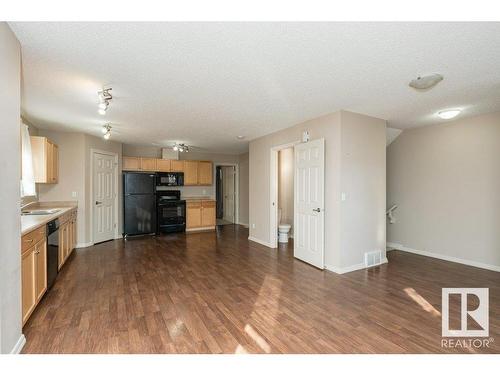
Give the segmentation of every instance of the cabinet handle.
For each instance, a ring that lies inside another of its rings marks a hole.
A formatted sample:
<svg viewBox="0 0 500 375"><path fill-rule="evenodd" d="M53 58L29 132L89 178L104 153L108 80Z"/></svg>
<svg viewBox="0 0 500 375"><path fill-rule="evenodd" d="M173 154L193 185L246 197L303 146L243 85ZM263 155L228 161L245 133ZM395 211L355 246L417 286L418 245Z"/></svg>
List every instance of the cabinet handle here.
<svg viewBox="0 0 500 375"><path fill-rule="evenodd" d="M25 242L27 242L31 243L35 240L33 239L25 239Z"/></svg>

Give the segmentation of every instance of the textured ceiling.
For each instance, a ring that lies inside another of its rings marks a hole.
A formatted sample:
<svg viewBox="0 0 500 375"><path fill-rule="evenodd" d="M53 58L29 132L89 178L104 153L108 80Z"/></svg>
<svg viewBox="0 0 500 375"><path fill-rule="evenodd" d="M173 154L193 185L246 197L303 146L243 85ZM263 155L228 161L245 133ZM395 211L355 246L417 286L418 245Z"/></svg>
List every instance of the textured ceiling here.
<svg viewBox="0 0 500 375"><path fill-rule="evenodd" d="M463 107L462 117L500 109L500 23L19 23L9 23L22 45L23 81L23 113L29 120L43 127L77 130L98 135L103 122L110 121L113 125L113 139L134 144L167 144L173 141L181 141L209 151L240 152L247 150L249 140L321 115L343 109L359 112L388 120L389 126L401 129L443 122L434 115L439 110L449 107ZM406 85L416 75L440 72L446 79L429 92L417 92ZM106 117L97 114L97 91L104 86L112 87L114 98ZM245 140L237 140L236 135L246 135Z"/></svg>

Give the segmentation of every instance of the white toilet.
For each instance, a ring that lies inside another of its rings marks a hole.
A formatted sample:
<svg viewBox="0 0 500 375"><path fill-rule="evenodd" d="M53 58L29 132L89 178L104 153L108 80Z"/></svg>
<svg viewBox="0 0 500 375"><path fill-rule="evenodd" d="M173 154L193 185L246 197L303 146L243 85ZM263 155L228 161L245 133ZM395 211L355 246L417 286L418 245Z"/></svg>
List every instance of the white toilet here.
<svg viewBox="0 0 500 375"><path fill-rule="evenodd" d="M279 217L278 234L278 242L282 243L286 243L288 242L288 238L291 227L291 225L290 224L282 223L281 220L281 209L279 209Z"/></svg>

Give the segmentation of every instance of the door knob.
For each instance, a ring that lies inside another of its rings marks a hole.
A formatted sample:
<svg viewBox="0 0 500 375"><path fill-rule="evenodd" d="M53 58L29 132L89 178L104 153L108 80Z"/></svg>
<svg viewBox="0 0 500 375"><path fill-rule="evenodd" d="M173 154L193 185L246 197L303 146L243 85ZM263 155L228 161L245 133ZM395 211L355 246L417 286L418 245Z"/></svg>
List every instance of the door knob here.
<svg viewBox="0 0 500 375"><path fill-rule="evenodd" d="M317 213L321 212L321 209L320 208L313 209L314 212L319 212Z"/></svg>
<svg viewBox="0 0 500 375"><path fill-rule="evenodd" d="M98 205L103 203L100 201L96 201L95 204Z"/></svg>

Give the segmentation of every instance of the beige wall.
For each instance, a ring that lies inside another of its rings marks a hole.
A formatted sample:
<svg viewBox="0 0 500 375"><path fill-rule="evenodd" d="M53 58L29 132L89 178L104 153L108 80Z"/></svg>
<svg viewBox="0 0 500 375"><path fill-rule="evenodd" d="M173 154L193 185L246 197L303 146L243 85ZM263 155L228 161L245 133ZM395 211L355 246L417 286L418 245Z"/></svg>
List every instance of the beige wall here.
<svg viewBox="0 0 500 375"><path fill-rule="evenodd" d="M388 205L397 204L399 208L395 212L396 224L388 224L388 242L397 243L409 248L449 257L496 266L500 269L500 112L448 122L444 124L406 130L388 147L387 160L388 171L387 186Z"/></svg>
<svg viewBox="0 0 500 375"><path fill-rule="evenodd" d="M85 226L86 215L85 192L85 135L81 133L66 132L54 131L39 129L39 135L46 137L58 145L59 159L59 180L57 184L38 184L39 201L77 201L78 205L77 228L77 239L79 246L87 242L86 225ZM71 194L76 192L76 198Z"/></svg>
<svg viewBox="0 0 500 375"><path fill-rule="evenodd" d="M294 153L293 148L286 148L278 152L278 207L281 211L281 223L293 224L294 218ZM293 225L290 233L293 234Z"/></svg>
<svg viewBox="0 0 500 375"><path fill-rule="evenodd" d="M239 155L239 214L239 223L244 225L248 225L249 221L249 153L246 153Z"/></svg>
<svg viewBox="0 0 500 375"><path fill-rule="evenodd" d="M340 129L341 113L337 112L319 118L308 121L254 140L250 142L249 163L249 213L250 237L254 238L261 242L269 244L270 240L270 151L272 147L290 143L300 141L304 130L309 130L310 139L325 138L325 212L329 213L325 215L325 263L335 265L340 263L339 249L340 243L339 235L340 231L339 219L340 189Z"/></svg>
<svg viewBox="0 0 500 375"><path fill-rule="evenodd" d="M21 77L20 60L21 55L20 45L15 36L5 22L0 22L0 165L2 176L2 182L0 192L0 205L1 215L0 236L2 245L0 249L0 353L10 353L22 337L21 326L21 289L20 282L21 278L20 221L20 160L21 156L20 143L20 81Z"/></svg>
<svg viewBox="0 0 500 375"><path fill-rule="evenodd" d="M325 265L330 269L343 272L350 267L361 266L364 261L364 252L381 250L385 256L385 138L386 121L345 111L341 111L293 126L250 142L249 205L250 237L269 244L270 238L270 151L272 147L299 141L304 130L309 131L310 139L325 138ZM341 192L346 193L346 201L341 202Z"/></svg>
<svg viewBox="0 0 500 375"><path fill-rule="evenodd" d="M226 163L239 165L239 222L242 224L248 224L248 153L239 155L218 153L196 152L191 152L187 153L179 153L179 160L205 160L214 162L214 171L213 169L214 183L212 186L186 186L178 188L183 196L209 196L215 198L215 164L218 163L222 164ZM161 147L149 146L142 146L123 144L122 150L123 156L150 157L161 158L162 154Z"/></svg>
<svg viewBox="0 0 500 375"><path fill-rule="evenodd" d="M382 250L382 256L386 257L386 220L385 216L386 206L386 121L350 112L342 111L341 144L341 190L345 195L346 199L341 203L341 268L363 263L365 252L378 250Z"/></svg>
<svg viewBox="0 0 500 375"><path fill-rule="evenodd" d="M92 240L92 230L91 225L92 205L90 181L91 167L91 149L117 153L119 158L118 171L118 213L117 222L120 235L122 231L122 199L121 166L121 156L122 148L121 143L106 141L100 138L81 133L55 131L38 129L39 136L46 136L58 145L59 151L59 182L55 184L38 184L39 201L78 201L78 230L77 234L78 246L88 246ZM77 197L72 196L74 191Z"/></svg>

